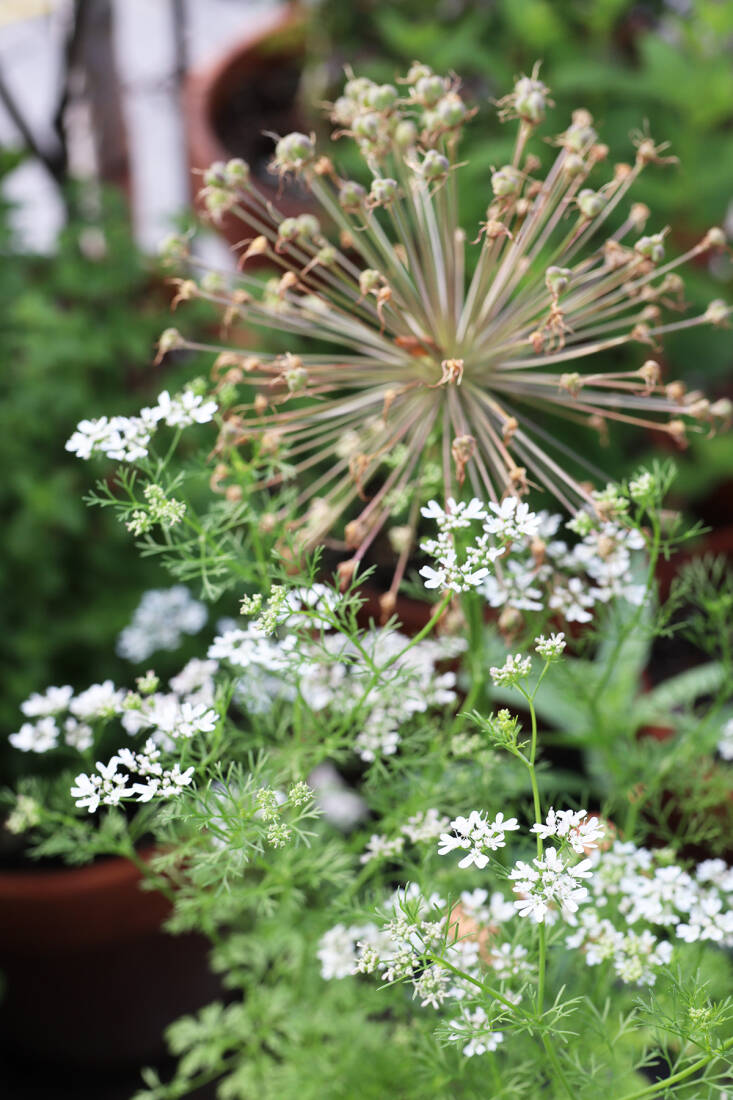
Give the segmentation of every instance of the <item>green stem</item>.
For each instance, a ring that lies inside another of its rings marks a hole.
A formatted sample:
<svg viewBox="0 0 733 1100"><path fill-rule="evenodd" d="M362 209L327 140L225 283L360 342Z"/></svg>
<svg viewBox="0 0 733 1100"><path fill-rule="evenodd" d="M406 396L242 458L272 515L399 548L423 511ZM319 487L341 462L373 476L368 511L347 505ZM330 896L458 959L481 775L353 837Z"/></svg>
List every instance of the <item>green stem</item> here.
<svg viewBox="0 0 733 1100"><path fill-rule="evenodd" d="M576 1094L571 1087L565 1075L559 1060L550 1040L547 1036L543 1033L542 1040L545 1051L555 1073L567 1095L573 1100L575 1100Z"/></svg>
<svg viewBox="0 0 733 1100"><path fill-rule="evenodd" d="M725 1041L718 1049L699 1059L686 1068L660 1081L624 1096L619 1100L643 1100L661 1095L671 1086L679 1083L691 1077L706 1066L709 1062L718 1057L733 1046L733 1037Z"/></svg>
<svg viewBox="0 0 733 1100"><path fill-rule="evenodd" d="M529 759L524 758L529 774L533 798L535 824L541 824L543 820L542 809L535 764L536 760L538 739L538 728L536 711L534 705L534 698L540 683L548 668L550 662L546 662L537 684L531 695L520 687L519 689L527 701L529 707L531 723L531 742ZM544 1001L547 958L546 927L543 921L537 924L539 952L537 994L537 1014L538 1018L542 1017ZM537 860L543 859L544 848L541 836L537 833Z"/></svg>
<svg viewBox="0 0 733 1100"><path fill-rule="evenodd" d="M512 1013L528 1020L531 1019L531 1015L509 1000L496 990L456 967L445 959L441 957L430 954L425 956L432 962L449 970L457 976L473 985L493 999L498 1001Z"/></svg>

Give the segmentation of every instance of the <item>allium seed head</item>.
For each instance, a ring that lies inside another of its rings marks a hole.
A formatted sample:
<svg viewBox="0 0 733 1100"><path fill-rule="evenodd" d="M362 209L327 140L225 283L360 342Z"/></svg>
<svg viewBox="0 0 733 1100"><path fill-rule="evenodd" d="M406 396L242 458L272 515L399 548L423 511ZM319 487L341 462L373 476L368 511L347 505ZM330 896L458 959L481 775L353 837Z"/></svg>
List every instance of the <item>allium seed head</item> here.
<svg viewBox="0 0 733 1100"><path fill-rule="evenodd" d="M636 157L613 168L602 164L606 155L588 112L580 108L555 142L555 159L545 173L531 144L551 99L535 68L498 104L501 118L518 120L514 154L491 173L486 220L477 230L460 224L460 132L474 112L461 100L458 82L416 62L395 86L352 77L331 110L339 138L351 138L366 164L358 179L341 178L335 160L318 156L314 138L297 132L277 140L272 168L279 174L296 173L323 213L289 218L278 216L242 163L216 164L206 176L206 201L215 217L228 210L246 222L238 276L216 290L227 322L242 321L232 376L215 376L216 386L247 387L246 405L231 402L215 457L243 446L252 454L257 488L268 495L268 525L288 525L295 549L339 538L353 551L339 572L346 584L384 526L399 556L397 585L415 537L422 504L459 497L464 480L472 495L494 503L526 493L532 484L551 491L569 510L598 514L581 455L573 455L556 424L562 416L596 429L604 442L615 421L660 428L682 446L688 431L730 418L730 408L675 384L662 385L656 356L666 333L696 324L725 325L732 310L720 300L686 321L667 314L685 307L677 265L707 249L725 247L725 235L715 227L683 258L664 258L666 230L640 237L650 214L647 206L629 200L639 173L669 160L645 133L635 138ZM277 353L247 348L245 332L269 328L281 342ZM268 257L278 272L263 283L246 269L250 257ZM184 343L173 329L161 339L160 354ZM246 202L233 201L236 186L246 186ZM581 186L592 168L595 188ZM618 357L625 350L631 360L625 370ZM299 355L287 356L290 338Z"/></svg>

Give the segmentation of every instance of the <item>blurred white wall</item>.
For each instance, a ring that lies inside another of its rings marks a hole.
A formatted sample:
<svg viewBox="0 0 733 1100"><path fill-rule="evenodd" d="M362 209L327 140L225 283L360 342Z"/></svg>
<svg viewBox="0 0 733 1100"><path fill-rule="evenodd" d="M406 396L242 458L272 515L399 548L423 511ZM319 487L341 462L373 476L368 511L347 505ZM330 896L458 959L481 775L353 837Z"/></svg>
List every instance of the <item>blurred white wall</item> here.
<svg viewBox="0 0 733 1100"><path fill-rule="evenodd" d="M130 163L130 184L136 237L143 250L154 251L161 238L171 229L174 219L190 202L183 129L177 86L172 0L113 0L115 57L120 81ZM51 122L59 87L64 36L70 9L70 0L0 0L0 70L40 145L49 146L53 141ZM183 0L187 33L185 47L190 68L206 66L258 23L277 4L277 0ZM4 193L16 206L13 221L17 234L29 249L51 251L63 218L63 207L54 182L40 163L30 160L12 173L3 184ZM84 143L85 118L77 118L72 161L80 174L93 170L93 158ZM17 147L22 143L11 118L0 102L0 146Z"/></svg>

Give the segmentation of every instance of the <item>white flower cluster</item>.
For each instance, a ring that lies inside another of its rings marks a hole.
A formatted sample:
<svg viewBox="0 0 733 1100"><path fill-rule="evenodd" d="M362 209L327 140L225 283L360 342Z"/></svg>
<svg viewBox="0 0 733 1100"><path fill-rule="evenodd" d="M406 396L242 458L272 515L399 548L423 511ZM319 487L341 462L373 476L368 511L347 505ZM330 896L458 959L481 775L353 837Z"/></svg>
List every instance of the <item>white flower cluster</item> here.
<svg viewBox="0 0 733 1100"><path fill-rule="evenodd" d="M93 731L90 723L107 720L121 712L125 694L121 689L117 689L110 679L102 683L94 684L75 697L71 686L49 687L44 694L34 693L21 706L22 714L37 721L23 723L18 731L10 735L9 741L12 746L22 752L44 753L55 749L62 743L83 753L93 744Z"/></svg>
<svg viewBox="0 0 733 1100"><path fill-rule="evenodd" d="M322 936L317 950L324 979L341 979L357 973L374 974L384 983L408 982L421 1006L436 1009L450 1005L453 1012L459 1011L461 1017L449 1020L449 1026L454 1033L448 1038L464 1042L463 1053L468 1057L492 1050L502 1041L502 1033L492 1029L486 1013L475 1014L467 1005L475 989L470 981L431 961L430 956L440 956L470 977L479 981L487 965L494 968L494 976L508 1000L517 1003L522 997L518 991L507 988L505 982L527 974L524 947L507 943L497 945L488 953L481 938L460 933L454 921L445 914L446 901L435 893L425 898L415 883L396 890L386 903L383 927L372 923L349 926L338 924ZM486 891L461 894L460 910L473 918L479 913L494 924L512 915L513 907L504 904L499 893L489 898Z"/></svg>
<svg viewBox="0 0 733 1100"><path fill-rule="evenodd" d="M449 497L445 510L433 499L420 512L426 518L435 520L438 528L438 538L427 540L421 544L421 549L436 560L437 568L425 566L419 571L428 589L438 588L459 592L466 591L479 585L489 574L489 568L504 552L503 546L491 546L490 536L499 533L482 502L475 498L468 502L458 502ZM475 522L482 522L483 530L476 543L466 549L463 560L459 558L455 537L456 532L470 527ZM518 508L527 508L513 498L509 498ZM492 502L490 507L494 509L498 507Z"/></svg>
<svg viewBox="0 0 733 1100"><path fill-rule="evenodd" d="M590 622L594 605L619 597L638 605L644 597L644 586L633 583L631 553L644 547L642 534L615 521L594 519L589 513L581 513L566 525L581 538L574 546L556 537L563 519L559 514L533 513L517 497L507 497L500 505L492 502L487 507L476 498L464 503L448 499L445 510L433 500L421 513L438 524L438 537L424 541L420 548L434 560L419 571L427 588L440 588L458 592L477 587L492 607L536 611L548 608L570 622ZM482 525L479 534L471 534L468 546L459 546L468 536L464 533L475 524Z"/></svg>
<svg viewBox="0 0 733 1100"><path fill-rule="evenodd" d="M211 421L216 413L218 405L213 401L207 401L190 389L172 397L166 390L159 395L155 406L143 408L137 416L130 417L118 416L82 420L65 445L66 450L85 460L97 454L103 454L116 461L135 462L147 456L149 444L160 423L177 428L184 428L195 423L203 424Z"/></svg>
<svg viewBox="0 0 733 1100"><path fill-rule="evenodd" d="M489 671L493 682L496 686L514 686L518 681L527 677L531 670L531 656L524 657L520 654L513 655L509 654L506 659L504 665L500 667L491 667Z"/></svg>
<svg viewBox="0 0 733 1100"><path fill-rule="evenodd" d="M87 808L91 814L101 805L116 806L125 801L133 800L141 803L148 802L155 797L168 798L177 795L192 782L193 766L181 772L178 762L169 769L165 769L160 760L161 751L150 738L141 752L135 752L127 748L120 749L107 763L97 762L95 774L78 774L70 792L78 808Z"/></svg>
<svg viewBox="0 0 733 1100"><path fill-rule="evenodd" d="M727 721L723 727L718 745L718 751L722 759L728 761L733 761L733 718Z"/></svg>
<svg viewBox="0 0 733 1100"><path fill-rule="evenodd" d="M438 663L452 659L465 649L465 640L454 638L426 639L407 649L410 640L397 631L375 629L360 640L361 649L338 632L324 632L317 642L300 640L293 634L275 637L253 623L245 629L230 629L214 639L207 656L247 671L234 692L238 703L255 714L282 700L289 701L299 695L313 711L346 716L358 708L360 727L356 740L357 753L367 762L396 752L400 742L400 726L412 715L455 702L455 672L437 672ZM385 669L376 685L370 660L376 667Z"/></svg>
<svg viewBox="0 0 733 1100"><path fill-rule="evenodd" d="M575 864L554 848L548 848L530 864L519 860L508 874L513 883L513 888L518 897L515 905L520 916L530 918L536 923L551 923L557 916L558 911L568 921L588 895L587 888L580 883L590 877L590 859L585 859Z"/></svg>
<svg viewBox="0 0 733 1100"><path fill-rule="evenodd" d="M553 837L565 838L575 854L588 854L589 850L596 848L599 840L603 839L606 834L606 829L597 817L588 818L585 810L576 811L566 810L557 812L551 807L548 812L545 824L535 824L531 829L543 840Z"/></svg>
<svg viewBox="0 0 733 1100"><path fill-rule="evenodd" d="M399 834L392 838L382 835L373 834L360 858L360 863L367 863L374 859L387 859L401 853L404 847L405 838L414 844L429 842L437 838L451 826L449 819L434 808L429 808L410 817L402 827Z"/></svg>
<svg viewBox="0 0 733 1100"><path fill-rule="evenodd" d="M206 605L194 598L185 585L176 585L168 589L153 589L144 593L129 625L123 629L118 638L116 648L118 654L127 660L138 663L146 660L154 653L160 650L176 650L182 642L184 635L193 635L199 632L206 623L208 615Z"/></svg>
<svg viewBox="0 0 733 1100"><path fill-rule="evenodd" d="M446 832L440 835L438 852L441 856L457 850L466 852L457 865L464 870L473 864L482 870L489 862L489 854L506 846L505 832L519 830L519 825L516 818L505 819L503 814L499 813L494 821L488 822L480 811L472 810L467 818L460 816L450 822L451 833Z"/></svg>
<svg viewBox="0 0 733 1100"><path fill-rule="evenodd" d="M659 931L688 943L707 941L729 948L733 946L733 869L719 859L705 860L691 872L664 861L664 854L637 847L632 843L617 841L609 851L593 855L589 903L579 912L578 929L567 940L568 946L583 949L587 964L593 966L609 961L622 981L651 985L656 979L655 969L670 962L673 951L673 938L658 939Z"/></svg>

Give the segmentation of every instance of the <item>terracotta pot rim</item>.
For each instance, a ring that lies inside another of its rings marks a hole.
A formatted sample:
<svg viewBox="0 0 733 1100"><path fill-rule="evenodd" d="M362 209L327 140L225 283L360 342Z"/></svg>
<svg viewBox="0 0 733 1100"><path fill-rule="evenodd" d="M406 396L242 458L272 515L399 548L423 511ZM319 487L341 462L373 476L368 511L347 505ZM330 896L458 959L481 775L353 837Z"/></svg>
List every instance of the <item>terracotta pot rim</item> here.
<svg viewBox="0 0 733 1100"><path fill-rule="evenodd" d="M254 30L244 35L222 55L207 65L188 73L184 85L185 119L189 137L189 149L194 168L201 168L216 160L227 160L231 154L220 141L213 124L214 108L218 93L229 74L234 70L242 68L248 56L256 57L265 41L289 29L305 28L307 17L299 3L292 3L277 9L268 18L264 18Z"/></svg>
<svg viewBox="0 0 733 1100"><path fill-rule="evenodd" d="M109 856L88 864L79 866L71 865L52 868L32 865L23 870L0 870L0 899L43 898L63 897L72 892L79 895L95 893L106 889L129 885L140 879L140 871L132 861L122 856ZM140 850L139 854L142 859L148 860L156 850L151 846Z"/></svg>

